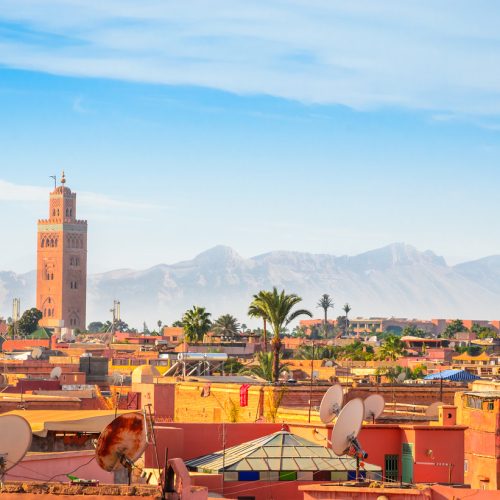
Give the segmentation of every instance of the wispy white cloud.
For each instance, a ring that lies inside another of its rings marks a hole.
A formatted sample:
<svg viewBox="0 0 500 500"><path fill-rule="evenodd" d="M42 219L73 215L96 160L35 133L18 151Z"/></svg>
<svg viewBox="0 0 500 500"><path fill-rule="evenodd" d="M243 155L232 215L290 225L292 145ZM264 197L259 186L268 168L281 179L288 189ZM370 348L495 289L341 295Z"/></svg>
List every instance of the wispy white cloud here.
<svg viewBox="0 0 500 500"><path fill-rule="evenodd" d="M9 66L66 75L112 78L157 83L204 86L237 93L260 93L312 103L342 104L359 109L393 106L471 114L500 114L500 7L493 2L441 1L359 0L350 2L329 0L299 0L258 2L250 0L229 0L169 2L156 0L109 0L105 2L94 0L3 0L0 22L11 23L17 36L5 35L0 45L0 63Z"/></svg>
<svg viewBox="0 0 500 500"><path fill-rule="evenodd" d="M149 203L131 201L116 199L100 193L90 192L77 192L79 207L85 210L95 210L97 206L99 211L116 209L118 211L125 211L125 216L129 216L126 211L131 210L135 211L139 210L144 212L151 210L166 209L167 207ZM46 187L16 184L0 179L0 202L24 202L43 203L47 202L49 189Z"/></svg>

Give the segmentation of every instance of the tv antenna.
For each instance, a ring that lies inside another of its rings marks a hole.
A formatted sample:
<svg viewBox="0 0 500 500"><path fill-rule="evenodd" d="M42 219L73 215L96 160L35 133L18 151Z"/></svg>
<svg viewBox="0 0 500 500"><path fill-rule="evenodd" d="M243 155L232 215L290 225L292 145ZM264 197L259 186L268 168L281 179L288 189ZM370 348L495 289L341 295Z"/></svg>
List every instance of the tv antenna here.
<svg viewBox="0 0 500 500"><path fill-rule="evenodd" d="M360 482L360 477L359 472L361 459L365 459L369 456L362 448L357 438L362 426L364 414L364 405L362 399L356 398L347 403L340 412L332 432L332 449L337 456L346 455L356 458L356 482Z"/></svg>
<svg viewBox="0 0 500 500"><path fill-rule="evenodd" d="M446 403L440 402L434 402L426 409L425 414L428 417L438 417L439 411L439 407L444 405Z"/></svg>
<svg viewBox="0 0 500 500"><path fill-rule="evenodd" d="M369 396L363 401L364 405L364 420L371 420L373 424L377 418L382 414L385 406L385 401L383 397L379 394L374 394Z"/></svg>
<svg viewBox="0 0 500 500"><path fill-rule="evenodd" d="M1 430L0 437L0 484L2 483L6 472L12 468L24 458L31 445L32 437L32 431L30 425L23 417L16 415L2 415L0 418L0 426Z"/></svg>
<svg viewBox="0 0 500 500"><path fill-rule="evenodd" d="M58 366L57 366L53 368L50 373L50 378L53 379L59 380L61 376L62 372L62 368Z"/></svg>
<svg viewBox="0 0 500 500"><path fill-rule="evenodd" d="M96 461L101 468L107 471L115 471L121 469L126 469L128 473L128 484L130 485L132 471L134 464L143 453L147 445L147 424L145 419L145 415L139 412L134 412L121 415L114 419L101 433L98 439L96 447Z"/></svg>
<svg viewBox="0 0 500 500"><path fill-rule="evenodd" d="M326 424L330 423L339 413L342 407L343 399L343 390L341 384L335 384L327 390L323 397L320 405L319 414L321 421Z"/></svg>

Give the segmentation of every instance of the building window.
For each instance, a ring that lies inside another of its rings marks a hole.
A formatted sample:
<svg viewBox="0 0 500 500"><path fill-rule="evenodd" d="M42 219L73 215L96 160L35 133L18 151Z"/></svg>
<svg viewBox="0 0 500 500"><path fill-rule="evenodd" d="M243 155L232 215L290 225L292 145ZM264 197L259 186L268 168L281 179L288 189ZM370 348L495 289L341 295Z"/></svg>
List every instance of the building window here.
<svg viewBox="0 0 500 500"><path fill-rule="evenodd" d="M475 409L481 409L482 407L482 399L478 397L472 396L468 395L470 396L467 396L466 405L467 407Z"/></svg>
<svg viewBox="0 0 500 500"><path fill-rule="evenodd" d="M494 401L487 401L487 410L490 411L494 411Z"/></svg>
<svg viewBox="0 0 500 500"><path fill-rule="evenodd" d="M385 455L385 480L389 482L397 482L399 473L398 468L398 461L399 459L398 455Z"/></svg>
<svg viewBox="0 0 500 500"><path fill-rule="evenodd" d="M468 471L468 461L466 458L464 461L464 473L467 473Z"/></svg>

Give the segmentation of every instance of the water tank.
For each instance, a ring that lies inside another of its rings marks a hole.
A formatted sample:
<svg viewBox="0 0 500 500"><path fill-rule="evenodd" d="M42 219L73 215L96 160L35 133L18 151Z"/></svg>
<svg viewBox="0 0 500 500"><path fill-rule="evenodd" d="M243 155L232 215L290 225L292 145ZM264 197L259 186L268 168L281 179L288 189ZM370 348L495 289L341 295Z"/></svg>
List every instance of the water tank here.
<svg viewBox="0 0 500 500"><path fill-rule="evenodd" d="M225 353L204 353L189 352L185 353L179 353L177 357L178 361L215 361L222 362L228 360L228 355Z"/></svg>

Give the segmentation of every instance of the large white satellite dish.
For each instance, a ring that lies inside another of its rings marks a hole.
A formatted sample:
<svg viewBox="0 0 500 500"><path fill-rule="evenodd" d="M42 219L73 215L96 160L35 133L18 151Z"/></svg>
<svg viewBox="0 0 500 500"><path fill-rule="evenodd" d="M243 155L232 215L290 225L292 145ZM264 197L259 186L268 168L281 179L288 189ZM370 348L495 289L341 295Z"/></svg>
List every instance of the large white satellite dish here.
<svg viewBox="0 0 500 500"><path fill-rule="evenodd" d="M62 373L62 368L58 366L57 366L53 368L50 373L50 378L59 380L60 377Z"/></svg>
<svg viewBox="0 0 500 500"><path fill-rule="evenodd" d="M407 374L406 371L403 371L397 376L396 381L399 383L403 383L406 378L407 378Z"/></svg>
<svg viewBox="0 0 500 500"><path fill-rule="evenodd" d="M332 433L332 448L335 454L340 456L346 454L356 459L356 481L359 482L360 476L359 474L360 460L368 457L368 454L362 449L361 445L357 439L357 436L361 430L364 413L364 405L361 399L357 398L348 402L341 411L338 417Z"/></svg>
<svg viewBox="0 0 500 500"><path fill-rule="evenodd" d="M374 394L367 397L364 401L364 420L368 420L374 423L377 418L382 414L385 406L385 401L383 397L379 394Z"/></svg>
<svg viewBox="0 0 500 500"><path fill-rule="evenodd" d="M13 467L22 460L29 449L31 445L32 437L32 431L30 425L23 417L16 415L2 415L0 418L0 482L7 471Z"/></svg>
<svg viewBox="0 0 500 500"><path fill-rule="evenodd" d="M433 403L426 409L425 414L428 417L437 417L439 413L439 407L444 405L446 403L440 402L436 402L434 403Z"/></svg>
<svg viewBox="0 0 500 500"><path fill-rule="evenodd" d="M320 406L319 413L320 418L323 423L327 424L332 421L334 417L338 415L342 407L343 399L343 390L341 384L336 384L328 389L324 395L321 402Z"/></svg>

